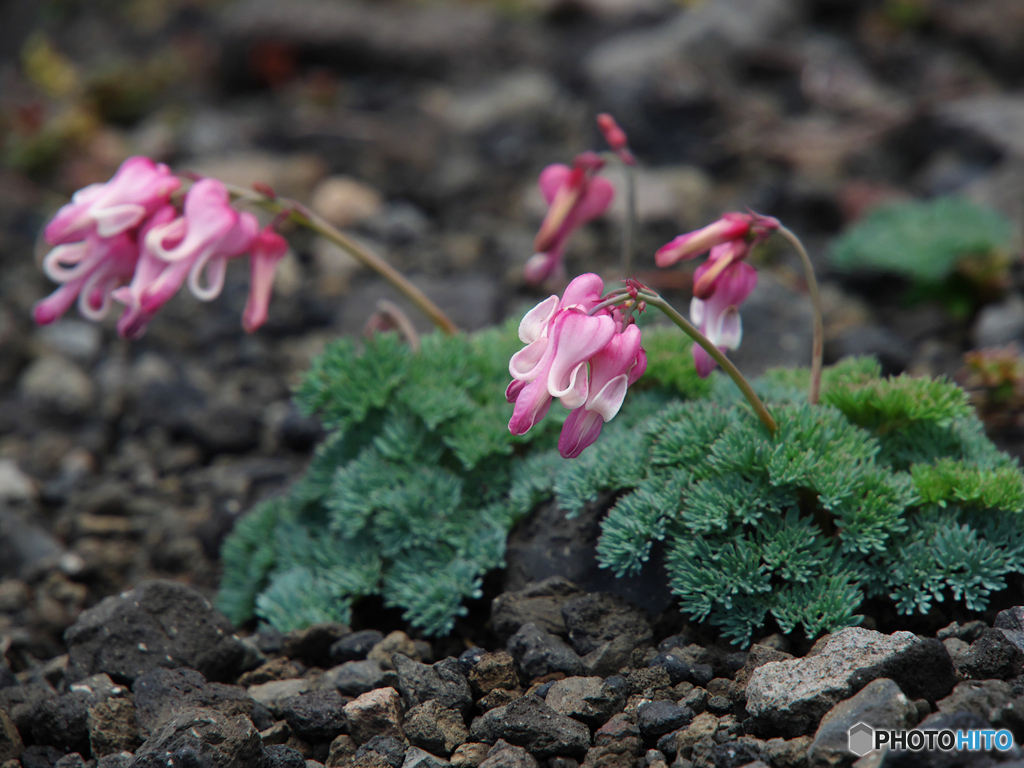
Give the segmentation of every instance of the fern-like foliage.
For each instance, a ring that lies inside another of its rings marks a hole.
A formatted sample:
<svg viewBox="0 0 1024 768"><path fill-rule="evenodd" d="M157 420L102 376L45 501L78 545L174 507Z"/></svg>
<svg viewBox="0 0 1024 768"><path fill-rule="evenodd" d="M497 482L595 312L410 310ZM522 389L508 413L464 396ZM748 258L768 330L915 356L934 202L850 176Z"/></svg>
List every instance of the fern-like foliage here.
<svg viewBox="0 0 1024 768"><path fill-rule="evenodd" d="M619 465L616 452L594 452L587 464L568 465L553 482L561 505L571 511L606 489L622 492L603 522L598 561L620 575L636 572L647 559L654 541L666 541L669 580L684 612L719 626L726 637L744 646L771 615L785 633L800 628L810 636L858 623L857 607L868 596L890 596L901 613L926 612L934 602L949 598L977 611L986 607L990 593L1005 587L1008 573L1024 571L1024 482L1018 466L989 443L959 388L949 382L908 378L880 379L876 362L853 359L825 371L822 406L806 404L806 372L773 371L755 387L768 398L779 429L770 436L749 409L727 390L713 389L710 400L670 404L637 424L616 448L646 452Z"/></svg>

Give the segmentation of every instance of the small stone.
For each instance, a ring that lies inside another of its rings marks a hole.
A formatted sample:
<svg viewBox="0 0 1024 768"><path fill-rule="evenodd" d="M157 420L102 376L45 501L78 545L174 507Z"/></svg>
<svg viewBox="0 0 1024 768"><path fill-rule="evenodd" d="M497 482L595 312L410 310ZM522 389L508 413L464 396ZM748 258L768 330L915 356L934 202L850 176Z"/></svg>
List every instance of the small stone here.
<svg viewBox="0 0 1024 768"><path fill-rule="evenodd" d="M540 629L535 623L527 622L508 640L507 649L515 659L523 673L530 679L555 672L562 672L568 676L581 675L584 671L583 662L574 650L558 637Z"/></svg>
<svg viewBox="0 0 1024 768"><path fill-rule="evenodd" d="M969 651L962 663L961 670L966 676L976 679L1008 679L1019 674L1024 664L1024 652L1008 638L1000 629L989 628L972 644Z"/></svg>
<svg viewBox="0 0 1024 768"><path fill-rule="evenodd" d="M395 669L392 657L396 654L401 654L415 661L420 661L414 642L402 631L393 631L373 647L367 655L368 660L377 662L383 670Z"/></svg>
<svg viewBox="0 0 1024 768"><path fill-rule="evenodd" d="M443 707L457 709L462 712L468 711L472 703L472 698L469 684L462 672L461 667L456 659L449 658L431 665L424 664L400 654L394 654L393 659L398 677L399 689L407 709L429 700L437 700Z"/></svg>
<svg viewBox="0 0 1024 768"><path fill-rule="evenodd" d="M311 208L333 225L340 228L345 228L366 220L379 213L383 205L383 201L379 192L366 184L348 176L333 176L321 181L314 190L311 197Z"/></svg>
<svg viewBox="0 0 1024 768"><path fill-rule="evenodd" d="M345 695L356 696L379 687L385 687L386 674L376 661L366 660L345 662L328 670L321 676L320 681L321 686L333 686Z"/></svg>
<svg viewBox="0 0 1024 768"><path fill-rule="evenodd" d="M438 755L451 755L454 749L468 739L469 735L461 714L457 709L443 707L437 700L429 700L408 710L405 715L403 729L410 743Z"/></svg>
<svg viewBox="0 0 1024 768"><path fill-rule="evenodd" d="M24 750L23 742L17 729L8 714L2 709L0 709L0 761L16 760Z"/></svg>
<svg viewBox="0 0 1024 768"><path fill-rule="evenodd" d="M335 738L331 743L329 749L329 753L325 763L326 768L340 768L351 765L353 761L358 748L355 742L350 736L343 734Z"/></svg>
<svg viewBox="0 0 1024 768"><path fill-rule="evenodd" d="M690 674L690 666L681 658L677 655L672 653L657 653L648 663L650 667L663 667L669 675L670 680L673 685L677 684L687 679Z"/></svg>
<svg viewBox="0 0 1024 768"><path fill-rule="evenodd" d="M535 755L545 757L557 755L583 756L590 744L590 732L584 724L556 712L542 700L534 696L526 696L507 705L493 709L473 721L470 734L474 740L495 741L503 739L514 745L523 747Z"/></svg>
<svg viewBox="0 0 1024 768"><path fill-rule="evenodd" d="M250 686L247 690L250 697L267 708L272 714L279 715L284 701L290 698L309 691L311 687L309 680L302 678L274 681Z"/></svg>
<svg viewBox="0 0 1024 768"><path fill-rule="evenodd" d="M572 647L580 654L588 654L597 649L604 643L625 637L631 638L634 647L650 641L653 633L649 612L612 593L584 593L565 602L562 610Z"/></svg>
<svg viewBox="0 0 1024 768"><path fill-rule="evenodd" d="M468 677L469 682L474 694L482 696L497 688L513 690L519 686L519 682L515 667L515 660L512 655L504 651L483 654L473 667Z"/></svg>
<svg viewBox="0 0 1024 768"><path fill-rule="evenodd" d="M790 660L794 658L791 654L760 644L753 644L746 655L743 665L736 673L734 677L735 681L744 687L748 681L754 670L769 662Z"/></svg>
<svg viewBox="0 0 1024 768"><path fill-rule="evenodd" d="M733 741L718 745L713 750L715 768L739 768L743 766L752 766L761 761L763 766L763 752L761 746L763 742L749 737L742 737Z"/></svg>
<svg viewBox="0 0 1024 768"><path fill-rule="evenodd" d="M481 768L538 768L538 762L528 751L521 747L511 745L500 739L489 751L485 760L480 764Z"/></svg>
<svg viewBox="0 0 1024 768"><path fill-rule="evenodd" d="M400 694L393 688L384 688L367 692L345 705L344 712L349 724L349 733L357 744L363 744L378 735L394 736L399 739L404 739L400 709Z"/></svg>
<svg viewBox="0 0 1024 768"><path fill-rule="evenodd" d="M0 502L21 502L38 497L38 489L35 481L21 470L16 461L9 459L0 459Z"/></svg>
<svg viewBox="0 0 1024 768"><path fill-rule="evenodd" d="M182 755L190 754L197 765L222 766L226 768L266 768L267 759L257 731L247 717L240 716L227 717L213 710L193 708L181 711L163 726L136 751L132 768L166 768Z"/></svg>
<svg viewBox="0 0 1024 768"><path fill-rule="evenodd" d="M831 766L844 766L852 763L849 747L849 729L860 722L869 723L875 729L907 730L917 723L917 708L891 679L881 678L870 683L850 699L840 702L823 717L808 752L808 760L812 765Z"/></svg>
<svg viewBox="0 0 1024 768"><path fill-rule="evenodd" d="M477 768L486 758L491 745L480 742L466 742L455 749L449 760L453 768Z"/></svg>
<svg viewBox="0 0 1024 768"><path fill-rule="evenodd" d="M179 711L191 708L200 707L215 710L226 716L244 715L251 718L255 702L243 687L209 682L194 669L171 669L157 668L139 676L133 686L135 707L138 720L138 726L143 738L147 738Z"/></svg>
<svg viewBox="0 0 1024 768"><path fill-rule="evenodd" d="M333 665L339 665L346 662L364 660L372 648L384 639L383 633L373 629L354 632L339 639L330 647L330 659Z"/></svg>
<svg viewBox="0 0 1024 768"><path fill-rule="evenodd" d="M264 745L267 757L267 768L306 768L306 761L301 753L283 744L278 744L269 746Z"/></svg>
<svg viewBox="0 0 1024 768"><path fill-rule="evenodd" d="M399 768L403 764L407 751L407 746L401 739L389 734L375 735L356 750L355 757L356 765L364 765L379 768L386 766L393 768Z"/></svg>
<svg viewBox="0 0 1024 768"><path fill-rule="evenodd" d="M1024 300L1017 293L1012 293L1002 301L985 305L979 312L971 332L974 349L1003 346L1024 336Z"/></svg>
<svg viewBox="0 0 1024 768"><path fill-rule="evenodd" d="M267 682L298 678L306 671L303 664L281 657L269 661L245 673L238 678L238 684L247 687L254 685L259 685Z"/></svg>
<svg viewBox="0 0 1024 768"><path fill-rule="evenodd" d="M552 682L544 701L554 710L593 727L599 727L621 710L624 703L624 686L609 685L601 677L571 677L563 680Z"/></svg>
<svg viewBox="0 0 1024 768"><path fill-rule="evenodd" d="M501 688L496 688L477 701L476 705L480 712L485 712L498 707L504 706L523 696L522 690L508 690Z"/></svg>
<svg viewBox="0 0 1024 768"><path fill-rule="evenodd" d="M337 690L323 690L309 692L284 700L280 705L281 713L294 734L310 742L330 741L345 731L347 727L344 709L345 703Z"/></svg>
<svg viewBox="0 0 1024 768"><path fill-rule="evenodd" d="M626 679L628 694L633 695L641 695L652 699L654 691L664 691L671 687L671 679L663 666L652 667L633 670Z"/></svg>
<svg viewBox="0 0 1024 768"><path fill-rule="evenodd" d="M22 395L28 402L42 408L52 408L64 414L80 416L88 413L95 399L95 388L91 379L78 365L63 357L51 355L38 358L29 365L19 379L19 388Z"/></svg>
<svg viewBox="0 0 1024 768"><path fill-rule="evenodd" d="M665 734L682 728L689 724L694 718L694 713L686 707L682 707L669 700L660 700L641 705L638 709L637 724L643 734L650 739L654 739Z"/></svg>
<svg viewBox="0 0 1024 768"><path fill-rule="evenodd" d="M133 701L123 698L112 698L89 707L87 714L87 728L92 754L97 758L126 751L132 752L142 744L136 717L136 707Z"/></svg>

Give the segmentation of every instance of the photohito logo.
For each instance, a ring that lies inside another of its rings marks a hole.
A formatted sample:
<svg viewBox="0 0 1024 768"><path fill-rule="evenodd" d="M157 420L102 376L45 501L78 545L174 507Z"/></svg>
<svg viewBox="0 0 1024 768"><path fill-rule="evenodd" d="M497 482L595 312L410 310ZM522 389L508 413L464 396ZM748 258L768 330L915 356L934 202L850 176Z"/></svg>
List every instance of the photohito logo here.
<svg viewBox="0 0 1024 768"><path fill-rule="evenodd" d="M955 731L947 729L932 729L896 730L876 729L862 722L858 722L848 729L848 750L861 758L872 751L886 747L895 750L906 750L913 751L930 750L951 751L955 750L978 751L987 751L993 748L1005 752L1014 746L1013 734L1005 729Z"/></svg>

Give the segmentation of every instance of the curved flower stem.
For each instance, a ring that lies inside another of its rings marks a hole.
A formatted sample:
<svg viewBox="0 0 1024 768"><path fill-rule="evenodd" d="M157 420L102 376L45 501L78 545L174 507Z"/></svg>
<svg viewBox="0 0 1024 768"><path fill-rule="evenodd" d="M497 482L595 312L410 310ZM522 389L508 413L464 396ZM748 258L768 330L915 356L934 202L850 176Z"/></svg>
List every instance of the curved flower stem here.
<svg viewBox="0 0 1024 768"><path fill-rule="evenodd" d="M233 197L244 200L275 214L287 214L287 220L310 229L342 249L362 264L378 273L428 317L438 329L450 336L458 333L459 328L421 290L380 257L354 242L333 226L299 203L288 199L273 196L234 185L224 184Z"/></svg>
<svg viewBox="0 0 1024 768"><path fill-rule="evenodd" d="M703 348L733 380L771 435L777 431L777 424L762 401L754 392L749 383L730 360L702 333L668 303L664 298L648 289L640 291L639 295L648 305L656 307L669 317L673 322Z"/></svg>
<svg viewBox="0 0 1024 768"><path fill-rule="evenodd" d="M812 404L817 404L820 399L820 393L823 356L823 311L820 294L813 267L807 252L799 238L790 229L780 225L777 232L785 238L794 248L800 256L804 268L809 294L813 309L813 335L811 377L808 400Z"/></svg>

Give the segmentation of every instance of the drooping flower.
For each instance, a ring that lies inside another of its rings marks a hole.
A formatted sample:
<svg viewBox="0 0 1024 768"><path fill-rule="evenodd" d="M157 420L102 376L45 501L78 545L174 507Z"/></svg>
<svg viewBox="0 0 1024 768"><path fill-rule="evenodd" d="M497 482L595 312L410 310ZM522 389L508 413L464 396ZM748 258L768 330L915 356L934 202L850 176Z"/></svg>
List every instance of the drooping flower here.
<svg viewBox="0 0 1024 768"><path fill-rule="evenodd" d="M180 180L172 174L167 165L155 163L147 157L136 156L125 160L109 182L89 185L73 194L71 202L63 206L45 228L44 237L53 246L84 240L87 235L94 234L102 238L110 237L135 228L148 216L167 203L172 193L180 187Z"/></svg>
<svg viewBox="0 0 1024 768"><path fill-rule="evenodd" d="M742 325L738 307L747 298L757 285L757 271L746 262L738 262L719 276L710 295L705 300L694 296L691 301L690 312L691 322L716 346L723 351L727 349L735 350L739 347L742 336ZM699 376L706 378L716 366L714 359L698 344L694 344L691 349Z"/></svg>
<svg viewBox="0 0 1024 768"><path fill-rule="evenodd" d="M640 366L639 329L630 325L623 331L621 315L616 308L603 308L591 315L590 311L600 303L603 281L595 274L583 274L570 283L561 299L554 295L539 304L524 317L518 333L526 346L512 357L509 367L513 380L506 391L507 401L516 404L508 427L513 434L524 434L546 414L553 400L557 398L563 406L575 410L563 430L560 446L563 457L576 456L596 439L601 427L593 423L595 418L603 424L617 413L627 386L644 371L646 360Z"/></svg>
<svg viewBox="0 0 1024 768"><path fill-rule="evenodd" d="M548 165L539 176L539 188L550 207L534 241L535 254L528 260L524 270L526 281L532 284L539 284L561 269L563 254L569 238L576 229L603 214L610 205L614 196L614 187L607 179L594 175L605 163L594 153L586 152L577 157L572 168L563 164Z"/></svg>
<svg viewBox="0 0 1024 768"><path fill-rule="evenodd" d="M607 113L599 113L596 118L599 129L610 148L625 165L636 166L636 160L628 146L628 139L626 134L611 115Z"/></svg>
<svg viewBox="0 0 1024 768"><path fill-rule="evenodd" d="M266 226L259 234L252 246L250 257L250 287L247 302L243 312L243 328L251 334L266 321L275 272L278 262L287 254L288 242L270 226Z"/></svg>
<svg viewBox="0 0 1024 768"><path fill-rule="evenodd" d="M83 241L56 246L44 257L43 268L48 277L62 285L33 307L33 318L39 326L52 323L61 317L77 299L80 314L91 320L101 319L109 309L111 296L115 288L131 278L138 258L138 247L133 236L125 232L109 237L102 237L90 232Z"/></svg>
<svg viewBox="0 0 1024 768"><path fill-rule="evenodd" d="M194 184L185 197L183 215L148 229L143 246L146 251L167 264L141 291L139 299L142 312L152 314L165 304L187 279L190 291L200 300L208 301L218 296L223 286L227 260L245 253L255 243L259 230L258 222L251 213L237 211L230 204L229 194L223 183L214 179L202 179ZM204 270L207 274L205 286L202 281Z"/></svg>
<svg viewBox="0 0 1024 768"><path fill-rule="evenodd" d="M641 335L638 326L630 324L620 333L616 333L606 346L590 359L590 377L588 397L584 404L574 409L564 424L559 440L559 452L565 458L575 458L596 441L604 424L616 416L625 397L628 386L634 383L645 372L647 364L646 354L641 346Z"/></svg>
<svg viewBox="0 0 1024 768"><path fill-rule="evenodd" d="M742 335L742 328L738 307L750 295L757 283L756 270L745 261L753 246L770 236L780 225L777 219L756 214L725 213L719 220L703 228L677 237L657 251L655 257L657 266L669 266L683 259L690 259L710 250L709 258L694 271L693 297L690 310L692 322L721 350L738 348ZM698 371L702 377L708 376L717 364L703 348L695 343L693 353Z"/></svg>

